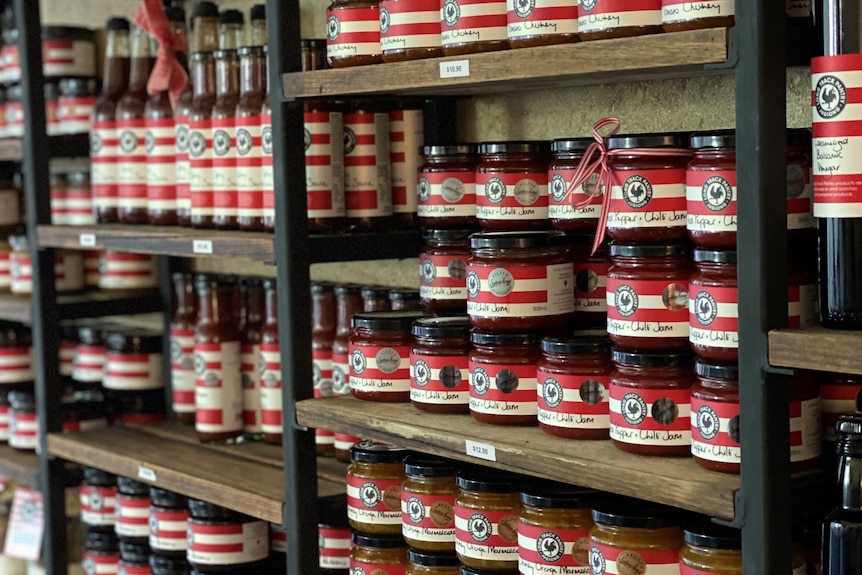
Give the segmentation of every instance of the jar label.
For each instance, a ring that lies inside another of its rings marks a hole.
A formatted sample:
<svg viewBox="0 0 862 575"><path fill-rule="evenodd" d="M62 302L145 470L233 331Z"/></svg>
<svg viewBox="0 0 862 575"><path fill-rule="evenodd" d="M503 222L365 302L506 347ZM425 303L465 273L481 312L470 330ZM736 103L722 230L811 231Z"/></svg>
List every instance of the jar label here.
<svg viewBox="0 0 862 575"><path fill-rule="evenodd" d="M0 440L4 441L8 441L10 436L11 408L7 405L0 405Z"/></svg>
<svg viewBox="0 0 862 575"><path fill-rule="evenodd" d="M93 553L85 550L82 559L82 566L83 570L86 575L118 575L119 569L119 555L115 553L107 555L102 553Z"/></svg>
<svg viewBox="0 0 862 575"><path fill-rule="evenodd" d="M195 360L196 386L195 390L196 418L195 424L197 431L204 433L234 432L242 429L242 388L240 372L241 364L241 356L240 343L235 341L219 343L195 343Z"/></svg>
<svg viewBox="0 0 862 575"><path fill-rule="evenodd" d="M421 0L408 4L395 0L382 0L380 4L380 27L381 37L380 41L382 50L401 50L419 48L431 48L440 47L441 43L440 30L440 2L436 0Z"/></svg>
<svg viewBox="0 0 862 575"><path fill-rule="evenodd" d="M195 413L195 383L194 344L195 334L194 330L182 329L171 329L170 334L171 372L173 412L178 413Z"/></svg>
<svg viewBox="0 0 862 575"><path fill-rule="evenodd" d="M820 420L821 416L821 401L819 395L817 398L803 401L790 401L790 463L813 460L820 456L822 447L822 433Z"/></svg>
<svg viewBox="0 0 862 575"><path fill-rule="evenodd" d="M268 524L263 521L254 521L246 523L220 524L206 524L190 519L188 523L188 543L187 558L189 562L210 565L234 565L255 562L266 558L269 554Z"/></svg>
<svg viewBox="0 0 862 575"><path fill-rule="evenodd" d="M148 537L150 532L149 523L149 511L151 500L149 497L133 497L117 493L115 500L115 508L116 518L115 531L118 536L123 537Z"/></svg>
<svg viewBox="0 0 862 575"><path fill-rule="evenodd" d="M410 346L376 346L355 344L351 343L349 347L350 363L350 377L349 381L350 389L355 392L376 393L401 393L410 391Z"/></svg>
<svg viewBox="0 0 862 575"><path fill-rule="evenodd" d="M570 375L550 372L537 368L538 382L537 391L539 423L551 426L572 429L609 429L609 393L610 377L605 375Z"/></svg>
<svg viewBox="0 0 862 575"><path fill-rule="evenodd" d="M333 396L348 395L350 392L349 380L350 376L350 361L348 353L339 353L333 352L332 357L332 372Z"/></svg>
<svg viewBox="0 0 862 575"><path fill-rule="evenodd" d="M358 56L372 56L381 54L380 41L381 30L380 25L380 14L377 5L370 7L352 7L336 10L327 10L327 58L350 58Z"/></svg>
<svg viewBox="0 0 862 575"><path fill-rule="evenodd" d="M272 552L287 553L287 541L286 532L282 526L271 523L270 526L270 551Z"/></svg>
<svg viewBox="0 0 862 575"><path fill-rule="evenodd" d="M262 433L261 412L261 353L260 344L250 344L242 343L241 348L241 377L243 389L243 429L245 433Z"/></svg>
<svg viewBox="0 0 862 575"><path fill-rule="evenodd" d="M401 503L401 479L371 479L358 477L348 472L347 479L347 488L348 518L354 522L381 525L400 525L402 520Z"/></svg>
<svg viewBox="0 0 862 575"><path fill-rule="evenodd" d="M391 170L390 162L389 123L388 113L356 113L344 114L344 165L346 214L348 218L385 217L392 215Z"/></svg>
<svg viewBox="0 0 862 575"><path fill-rule="evenodd" d="M345 216L344 173L344 147L343 142L344 134L343 115L339 112L316 111L304 113L305 132L306 183L309 218L339 218Z"/></svg>
<svg viewBox="0 0 862 575"><path fill-rule="evenodd" d="M235 117L211 119L212 133L213 168L212 172L213 184L213 205L216 216L229 218L238 216L238 203L236 157L236 134Z"/></svg>
<svg viewBox="0 0 862 575"><path fill-rule="evenodd" d="M788 327L793 329L812 327L819 325L819 305L818 286L815 284L807 284L803 285L791 285L788 289Z"/></svg>
<svg viewBox="0 0 862 575"><path fill-rule="evenodd" d="M622 336L648 338L689 338L688 300L689 299L687 277L677 281L667 280L625 280L609 277L607 281L607 301L608 311L607 328L609 333Z"/></svg>
<svg viewBox="0 0 862 575"><path fill-rule="evenodd" d="M507 511L481 511L476 509L464 507L456 503L455 510L455 519L456 535L455 548L458 555L465 557L483 560L518 562L518 528L519 520L517 508Z"/></svg>
<svg viewBox="0 0 862 575"><path fill-rule="evenodd" d="M579 16L578 27L580 33L586 33L621 28L655 26L662 26L662 0L581 0L578 12Z"/></svg>
<svg viewBox="0 0 862 575"><path fill-rule="evenodd" d="M442 255L420 254L420 297L424 300L457 300L467 302L467 261L471 254L450 254Z"/></svg>
<svg viewBox="0 0 862 575"><path fill-rule="evenodd" d="M458 44L507 40L507 17L505 0L444 0L442 4L441 43L443 47Z"/></svg>
<svg viewBox="0 0 862 575"><path fill-rule="evenodd" d="M607 310L607 274L611 264L607 262L574 262L574 312L584 312L605 314Z"/></svg>
<svg viewBox="0 0 862 575"><path fill-rule="evenodd" d="M235 117L236 136L235 147L236 185L238 196L238 216L242 218L263 218L263 192L261 135L262 131L259 115Z"/></svg>
<svg viewBox="0 0 862 575"><path fill-rule="evenodd" d="M142 354L120 353L111 351L106 353L105 373L103 381L103 388L118 390L141 390L158 389L164 387L162 372L162 354Z"/></svg>
<svg viewBox="0 0 862 575"><path fill-rule="evenodd" d="M535 365L488 364L469 361L470 385L470 398L469 405L471 412L510 416L537 415L537 382Z"/></svg>
<svg viewBox="0 0 862 575"><path fill-rule="evenodd" d="M149 211L176 211L176 206L175 131L173 118L159 119L146 119L146 134L145 138L147 154L146 172L147 186L147 207Z"/></svg>
<svg viewBox="0 0 862 575"><path fill-rule="evenodd" d="M691 401L689 389L645 389L626 387L615 385L612 379L610 386L610 438L628 444L666 447L691 445Z"/></svg>
<svg viewBox="0 0 862 575"><path fill-rule="evenodd" d="M626 550L601 544L591 538L590 559L593 575L679 575L679 553L678 549L668 550L648 550L644 549L632 550Z"/></svg>
<svg viewBox="0 0 862 575"><path fill-rule="evenodd" d="M862 405L862 384L820 383L820 391L822 412L821 416L824 440L830 442L836 441L836 432L835 428L839 415L845 414L852 415L858 411L857 406Z"/></svg>
<svg viewBox="0 0 862 575"><path fill-rule="evenodd" d="M269 434L281 434L283 430L283 409L282 400L283 396L282 383L280 345L276 343L262 343L260 355L260 387L261 419L263 432Z"/></svg>
<svg viewBox="0 0 862 575"><path fill-rule="evenodd" d="M36 413L28 413L12 410L10 420L10 431L9 446L18 449L34 450L38 447L39 439L38 440L39 430L38 419Z"/></svg>
<svg viewBox="0 0 862 575"><path fill-rule="evenodd" d="M812 5L811 0L786 0L786 14L792 18L807 18L812 16ZM795 570L793 575L796 575Z"/></svg>
<svg viewBox="0 0 862 575"><path fill-rule="evenodd" d="M443 356L421 355L410 353L410 362L411 389L410 396L411 400L419 403L457 405L469 405L469 368L467 356Z"/></svg>
<svg viewBox="0 0 862 575"><path fill-rule="evenodd" d="M590 549L590 537L588 529L577 529L549 528L528 524L521 520L518 527L519 559L519 568L521 573L547 573L553 575L590 575L589 553Z"/></svg>
<svg viewBox="0 0 862 575"><path fill-rule="evenodd" d="M417 173L421 162L421 157L418 151L424 143L424 116L422 110L394 110L389 113L390 125L391 166L393 208L394 213L416 214L418 202L416 184ZM398 4L398 0L392 0L390 4Z"/></svg>
<svg viewBox="0 0 862 575"><path fill-rule="evenodd" d="M349 566L349 571L350 575L406 575L406 566L402 564L386 564L361 562L350 557Z"/></svg>
<svg viewBox="0 0 862 575"><path fill-rule="evenodd" d="M119 562L118 575L151 575L152 571L151 572L149 564L135 566L126 563L121 559Z"/></svg>
<svg viewBox="0 0 862 575"><path fill-rule="evenodd" d="M521 173L476 173L476 215L478 219L493 220L547 220L549 216L549 204L547 172L534 173L525 172Z"/></svg>
<svg viewBox="0 0 862 575"><path fill-rule="evenodd" d="M11 251L6 253L0 253L0 287L7 288L11 287Z"/></svg>
<svg viewBox="0 0 862 575"><path fill-rule="evenodd" d="M319 526L319 565L321 569L342 570L349 569L350 565L351 533L351 529L343 529L331 528Z"/></svg>
<svg viewBox="0 0 862 575"><path fill-rule="evenodd" d="M43 64L43 74L47 77L79 77L96 75L95 65L96 59L94 42L81 40L77 41L65 40L42 40Z"/></svg>
<svg viewBox="0 0 862 575"><path fill-rule="evenodd" d="M10 348L0 349L0 383L14 383L29 382L33 381L35 377L33 367L33 356L31 347L14 347Z"/></svg>
<svg viewBox="0 0 862 575"><path fill-rule="evenodd" d="M32 291L32 267L29 253L19 252L12 252L10 257L11 279L11 289L12 293L30 294Z"/></svg>
<svg viewBox="0 0 862 575"><path fill-rule="evenodd" d="M811 167L804 163L796 163L787 165L787 226L788 230L815 228L816 222L813 213L813 182L811 176Z"/></svg>
<svg viewBox="0 0 862 575"><path fill-rule="evenodd" d="M729 170L718 171L714 170L697 171L688 170L686 175L687 219L687 227L688 231L713 233L736 232L737 228L737 171Z"/></svg>
<svg viewBox="0 0 862 575"><path fill-rule="evenodd" d="M79 498L81 509L80 517L82 522L88 525L97 526L114 525L116 520L116 499L117 491L116 487L98 487L82 484L79 488Z"/></svg>
<svg viewBox="0 0 862 575"><path fill-rule="evenodd" d="M91 191L89 187L68 187L66 191L65 208L65 217L68 225L91 225L97 223L93 210ZM16 190L0 191L0 224L17 223L18 205L18 195Z"/></svg>
<svg viewBox="0 0 862 575"><path fill-rule="evenodd" d="M710 347L737 349L739 344L738 325L738 290L735 286L729 288L690 284L689 300L690 324L690 340L692 344Z"/></svg>
<svg viewBox="0 0 862 575"><path fill-rule="evenodd" d="M714 462L739 464L741 460L740 435L740 408L738 402L734 403L712 401L708 401L695 397L691 397L691 453L695 457Z"/></svg>
<svg viewBox="0 0 862 575"><path fill-rule="evenodd" d="M105 348L102 346L94 346L83 344L78 344L75 349L73 364L73 372L72 377L77 381L88 383L91 382L97 382L101 383L104 373L104 367L106 358L105 353Z"/></svg>
<svg viewBox="0 0 862 575"><path fill-rule="evenodd" d="M402 523L402 533L404 537L417 541L455 543L455 517L454 512L455 494L429 494L413 493L402 490L401 495Z"/></svg>
<svg viewBox="0 0 862 575"><path fill-rule="evenodd" d="M99 262L100 270L99 287L107 289L120 289L157 287L158 283L155 260L151 255L114 252L109 250L101 253Z"/></svg>
<svg viewBox="0 0 862 575"><path fill-rule="evenodd" d="M528 37L578 33L578 15L577 4L568 0L507 0L508 36L510 40Z"/></svg>
<svg viewBox="0 0 862 575"><path fill-rule="evenodd" d="M174 117L175 133L175 147L176 153L175 158L177 210L183 210L186 214L190 213L191 207L190 177L189 136L190 136L189 117L179 115Z"/></svg>
<svg viewBox="0 0 862 575"><path fill-rule="evenodd" d="M67 97L61 96L59 100L58 113L58 118L61 125L62 132L68 134L82 134L91 132L91 115L97 99L93 96L77 97Z"/></svg>
<svg viewBox="0 0 862 575"><path fill-rule="evenodd" d="M13 84L19 82L21 78L20 56L17 44L15 45L4 45L2 48L2 66L0 66L0 76L5 84Z"/></svg>
<svg viewBox="0 0 862 575"><path fill-rule="evenodd" d="M655 170L624 171L618 169L612 173L613 182L607 227L625 229L682 227L686 225L686 173L684 169L659 169Z"/></svg>
<svg viewBox="0 0 862 575"><path fill-rule="evenodd" d="M153 550L162 551L185 551L189 545L187 537L189 512L185 509L179 510L163 510L156 508L151 508L149 522L149 544Z"/></svg>
<svg viewBox="0 0 862 575"><path fill-rule="evenodd" d="M360 438L345 434L334 433L335 445L335 449L341 451L348 451L357 443L362 440Z"/></svg>
<svg viewBox="0 0 862 575"><path fill-rule="evenodd" d="M261 127L262 157L263 205L264 217L265 221L274 223L275 215L274 177L273 168L273 159L272 152L273 148L272 139L272 125L271 114L267 113L260 116Z"/></svg>
<svg viewBox="0 0 862 575"><path fill-rule="evenodd" d="M314 397L329 397L333 396L333 363L331 350L316 350L312 351L313 357L313 371Z"/></svg>
<svg viewBox="0 0 862 575"><path fill-rule="evenodd" d="M118 174L118 195L121 208L147 210L147 149L145 120L117 120L119 143Z"/></svg>
<svg viewBox="0 0 862 575"><path fill-rule="evenodd" d="M214 167L213 134L212 121L208 119L202 120L190 120L188 144L189 156L189 185L192 215L197 216L210 217L214 215Z"/></svg>
<svg viewBox="0 0 862 575"><path fill-rule="evenodd" d="M93 198L93 202L96 208L116 208L118 204L117 188L118 180L117 160L119 153L119 136L116 121L94 121L90 137L91 169L91 187Z"/></svg>
<svg viewBox="0 0 862 575"><path fill-rule="evenodd" d="M476 175L474 171L431 172L422 170L419 174L417 186L418 202L418 216L425 218L476 217Z"/></svg>
<svg viewBox="0 0 862 575"><path fill-rule="evenodd" d="M574 312L573 275L573 267L570 263L549 265L516 265L506 268L468 262L467 269L467 280L468 298L467 307L468 315L483 318L511 317L524 318L563 315Z"/></svg>
<svg viewBox="0 0 862 575"><path fill-rule="evenodd" d="M731 16L735 15L735 0L700 0L692 1L670 0L663 0L662 5L662 23L667 24L681 22L686 22L708 18L713 18Z"/></svg>

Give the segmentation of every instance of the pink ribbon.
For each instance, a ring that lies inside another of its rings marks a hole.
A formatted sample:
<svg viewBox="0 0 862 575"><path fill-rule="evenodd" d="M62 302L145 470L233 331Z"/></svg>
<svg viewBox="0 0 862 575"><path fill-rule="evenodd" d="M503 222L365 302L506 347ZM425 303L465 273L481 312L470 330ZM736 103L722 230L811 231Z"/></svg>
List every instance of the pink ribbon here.
<svg viewBox="0 0 862 575"><path fill-rule="evenodd" d="M134 18L136 24L156 39L158 46L156 63L148 81L147 89L150 96L169 89L171 100L175 105L188 83L188 75L177 58L176 51L185 47L176 45L169 22L165 13L162 0L141 0Z"/></svg>

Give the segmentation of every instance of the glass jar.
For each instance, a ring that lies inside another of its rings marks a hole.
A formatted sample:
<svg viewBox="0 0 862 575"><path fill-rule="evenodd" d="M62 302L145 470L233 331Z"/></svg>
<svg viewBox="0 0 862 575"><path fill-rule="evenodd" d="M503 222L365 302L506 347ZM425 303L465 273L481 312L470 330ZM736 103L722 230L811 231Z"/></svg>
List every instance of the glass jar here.
<svg viewBox="0 0 862 575"><path fill-rule="evenodd" d="M101 384L104 377L104 369L106 358L106 352L104 342L104 334L101 328L96 326L80 326L77 331L77 343L75 349L73 361L72 379L77 382L87 384Z"/></svg>
<svg viewBox="0 0 862 575"><path fill-rule="evenodd" d="M6 238L2 238L0 241L0 292L10 292L12 281L11 264L12 248Z"/></svg>
<svg viewBox="0 0 862 575"><path fill-rule="evenodd" d="M108 406L103 393L100 389L80 389L66 394L62 400L64 411L64 420L61 428L64 433L75 433L105 427L108 423Z"/></svg>
<svg viewBox="0 0 862 575"><path fill-rule="evenodd" d="M412 548L408 550L408 558L409 564L407 568L406 575L460 575L460 562L458 558L454 553L434 552L420 550Z"/></svg>
<svg viewBox="0 0 862 575"><path fill-rule="evenodd" d="M88 530L85 537L85 549L82 560L82 566L84 573L118 573L119 569L119 550L117 538L113 533Z"/></svg>
<svg viewBox="0 0 862 575"><path fill-rule="evenodd" d="M470 256L469 237L472 231L468 229L458 230L436 230L426 229L423 233L425 245L420 256L420 298L426 309L432 313L445 315L451 313L465 313L467 302L467 261Z"/></svg>
<svg viewBox="0 0 862 575"><path fill-rule="evenodd" d="M608 391L612 369L611 358L611 342L606 338L588 337L554 338L545 337L541 341L542 358L537 365L538 422L543 431L556 436L574 439L607 439L609 426L609 402Z"/></svg>
<svg viewBox="0 0 862 575"><path fill-rule="evenodd" d="M530 47L574 42L578 41L578 17L577 2L573 0L561 3L552 2L547 0L522 3L514 2L509 4L507 14L509 43L512 48Z"/></svg>
<svg viewBox="0 0 862 575"><path fill-rule="evenodd" d="M595 253L591 253L593 237L588 236L568 236L575 242L571 245L574 261L574 290L575 312L574 321L576 325L592 328L606 329L607 319L607 274L611 264L607 242L600 245Z"/></svg>
<svg viewBox="0 0 862 575"><path fill-rule="evenodd" d="M66 207L66 221L68 225L94 225L96 222L93 209L90 178L89 173L84 171L72 171L66 175L67 183L65 191Z"/></svg>
<svg viewBox="0 0 862 575"><path fill-rule="evenodd" d="M51 225L68 225L68 217L67 196L66 192L68 185L66 174L56 173L49 174Z"/></svg>
<svg viewBox="0 0 862 575"><path fill-rule="evenodd" d="M350 565L351 530L347 518L347 503L346 498L344 494L318 498L319 522L318 526L319 540L319 559L320 575L347 575Z"/></svg>
<svg viewBox="0 0 862 575"><path fill-rule="evenodd" d="M327 60L330 67L335 68L379 63L383 61L381 49L379 0L332 0L327 9Z"/></svg>
<svg viewBox="0 0 862 575"><path fill-rule="evenodd" d="M43 26L41 31L43 58L43 73L46 78L61 78L72 77L91 78L95 76L96 72L95 41L94 30L82 27L60 26Z"/></svg>
<svg viewBox="0 0 862 575"><path fill-rule="evenodd" d="M463 8L458 0L444 0L441 4L441 41L444 55L451 56L500 50L509 48L507 28L507 5L505 0L492 0L478 5L461 19L462 11L473 9L473 4L465 4L468 8Z"/></svg>
<svg viewBox="0 0 862 575"><path fill-rule="evenodd" d="M100 254L100 269L99 288L105 290L135 290L155 288L159 285L156 259L148 254L125 253L106 250Z"/></svg>
<svg viewBox="0 0 862 575"><path fill-rule="evenodd" d="M638 36L662 32L662 0L646 0L638 4L638 10L633 10L629 0L582 0L579 6L578 15L578 27L580 38L585 41L614 38Z"/></svg>
<svg viewBox="0 0 862 575"><path fill-rule="evenodd" d="M368 441L362 441L351 448L351 462L347 472L347 516L350 524L355 530L372 535L395 536L401 537L402 528L401 486L405 478L403 461L410 452L404 449Z"/></svg>
<svg viewBox="0 0 862 575"><path fill-rule="evenodd" d="M350 366L350 389L354 397L362 400L384 402L408 402L410 398L410 347L412 343L411 326L414 321L422 317L424 313L417 311L404 311L400 312L382 312L360 313L353 316L354 332L349 344Z"/></svg>
<svg viewBox="0 0 862 575"><path fill-rule="evenodd" d="M110 533L113 537L116 518L117 477L112 474L94 468L84 467L84 480L79 488L80 514L81 521L87 526L88 531L100 531Z"/></svg>
<svg viewBox="0 0 862 575"><path fill-rule="evenodd" d="M691 454L691 429L689 413L691 401L690 390L695 381L690 351L639 353L614 350L613 357L615 368L610 381L610 438L618 449L643 455L686 456Z"/></svg>
<svg viewBox="0 0 862 575"><path fill-rule="evenodd" d="M741 575L743 571L742 562L742 544L740 530L704 521L694 525L687 526L684 531L684 544L680 552L680 569L683 574L694 573L729 575Z"/></svg>
<svg viewBox="0 0 862 575"><path fill-rule="evenodd" d="M105 339L105 371L102 384L105 389L125 391L159 389L164 387L162 352L162 334L143 330L127 330L123 332L108 333Z"/></svg>
<svg viewBox="0 0 862 575"><path fill-rule="evenodd" d="M136 425L160 422L167 419L164 389L154 389L152 390L115 391L106 391L107 402L113 406L116 421L125 425Z"/></svg>
<svg viewBox="0 0 862 575"><path fill-rule="evenodd" d="M79 78L65 78L60 80L59 85L60 94L58 110L58 117L62 133L67 134L88 134L91 129L91 115L96 103L95 81L91 79Z"/></svg>
<svg viewBox="0 0 862 575"><path fill-rule="evenodd" d="M484 230L548 229L549 224L548 172L547 168L550 161L550 143L543 141L522 141L484 143L479 146L480 161L476 170L476 213L477 221Z"/></svg>
<svg viewBox="0 0 862 575"><path fill-rule="evenodd" d="M199 572L232 574L237 569L250 568L257 565L268 557L269 547L268 524L245 515L199 500L189 499L190 517L188 521L188 541L187 560L192 569ZM217 536L219 544L216 549L210 542Z"/></svg>
<svg viewBox="0 0 862 575"><path fill-rule="evenodd" d="M149 511L151 500L149 493L149 487L145 484L127 477L117 477L117 493L115 501L115 510L116 514L115 531L121 544L126 543L147 546L149 538Z"/></svg>
<svg viewBox="0 0 862 575"><path fill-rule="evenodd" d="M23 87L19 84L6 87L5 117L7 128L7 137L14 138L23 138L25 131L25 122L23 102Z"/></svg>
<svg viewBox="0 0 862 575"><path fill-rule="evenodd" d="M0 444L8 444L11 433L11 408L6 393L0 392Z"/></svg>
<svg viewBox="0 0 862 575"><path fill-rule="evenodd" d="M455 522L454 507L457 490L455 464L451 461L418 455L411 455L404 460L405 479L401 488L402 534L410 548L438 553L453 553L455 544Z"/></svg>
<svg viewBox="0 0 862 575"><path fill-rule="evenodd" d="M364 535L354 531L352 538L353 546L350 555L350 573L372 573L376 575L405 575L408 562L407 555L407 547L403 540L400 536L374 535Z"/></svg>
<svg viewBox="0 0 862 575"><path fill-rule="evenodd" d="M732 28L735 24L735 0L701 0L685 2L681 0L662 0L662 24L665 32L670 32L721 27Z"/></svg>
<svg viewBox="0 0 862 575"><path fill-rule="evenodd" d="M595 142L592 138L567 138L554 140L551 144L553 157L548 168L549 194L549 221L555 229L571 233L594 234L602 211L602 195L594 194L598 176L594 174L569 195L568 188L575 175L583 157L589 146ZM592 197L590 201L584 208L575 209L574 205L586 199L587 195Z"/></svg>
<svg viewBox="0 0 862 575"><path fill-rule="evenodd" d="M149 510L149 544L155 554L185 559L188 546L187 536L189 512L188 507L188 501L186 497L160 488L150 487L151 504Z"/></svg>
<svg viewBox="0 0 862 575"><path fill-rule="evenodd" d="M381 0L380 5L380 44L383 62L412 60L442 56L440 32L440 2L436 0Z"/></svg>
<svg viewBox="0 0 862 575"><path fill-rule="evenodd" d="M265 318L261 332L260 357L260 387L259 392L261 429L264 442L276 445L281 445L284 431L282 371L278 322L276 279L268 279L263 282L265 293Z"/></svg>
<svg viewBox="0 0 862 575"><path fill-rule="evenodd" d="M691 277L689 282L690 338L691 347L699 357L709 360L735 363L738 359L739 336L738 325L737 257L735 251L718 251L694 250L694 260L697 271Z"/></svg>
<svg viewBox="0 0 862 575"><path fill-rule="evenodd" d="M150 554L150 566L152 571L152 575L189 575L189 566L184 557L177 557L160 555L154 554Z"/></svg>
<svg viewBox="0 0 862 575"><path fill-rule="evenodd" d="M710 361L698 360L695 364L697 382L691 387L691 453L696 463L702 467L715 471L739 474L741 458L740 437L740 419L738 369L737 365L723 365Z"/></svg>
<svg viewBox="0 0 862 575"><path fill-rule="evenodd" d="M822 402L822 410L821 419L824 442L834 443L837 439L836 432L836 426L839 416L845 414L851 415L862 410L862 376L850 374L834 374L830 375L822 374L820 388L820 394Z"/></svg>
<svg viewBox="0 0 862 575"><path fill-rule="evenodd" d="M695 155L688 167L686 176L687 198L687 226L689 237L699 247L710 249L736 249L737 208L736 138L734 130L693 135L689 144Z"/></svg>
<svg viewBox="0 0 862 575"><path fill-rule="evenodd" d="M390 306L393 311L423 310L424 308L420 300L420 290L413 288L396 288L389 291Z"/></svg>
<svg viewBox="0 0 862 575"><path fill-rule="evenodd" d="M336 303L333 285L325 282L312 282L310 287L312 302L312 350L314 393L314 397L333 397L333 374L332 349L336 328ZM334 435L332 431L317 429L315 433L315 446L317 455L334 455Z"/></svg>
<svg viewBox="0 0 862 575"><path fill-rule="evenodd" d="M98 288L101 277L100 267L101 251L95 250L87 250L83 252L83 259L85 282L85 286L88 288Z"/></svg>
<svg viewBox="0 0 862 575"><path fill-rule="evenodd" d="M26 235L14 235L9 237L9 242L12 247L13 251L10 257L11 279L11 290L12 294L27 295L32 294L32 265L28 239ZM75 292L84 288L83 258L80 251L68 250L55 250L55 287L58 292Z"/></svg>
<svg viewBox="0 0 862 575"><path fill-rule="evenodd" d="M391 311L391 302L389 298L389 294L390 288L385 286L366 286L362 288L361 293L363 300L363 312L378 312Z"/></svg>
<svg viewBox="0 0 862 575"><path fill-rule="evenodd" d="M518 232L485 232L470 236L472 256L467 265L468 314L474 327L485 330L504 331L544 331L567 327L573 318L574 307L572 254L568 248L568 238L561 232L522 231Z"/></svg>
<svg viewBox="0 0 862 575"><path fill-rule="evenodd" d="M457 483L459 490L455 502L456 536L455 548L459 559L466 566L493 571L504 570L518 570L518 530L520 503L519 483L521 477L508 472L475 467L462 469L458 472Z"/></svg>
<svg viewBox="0 0 862 575"><path fill-rule="evenodd" d="M361 101L346 107L343 115L344 131L344 186L347 224L360 231L382 231L390 229L393 223L391 164L389 107L386 103ZM337 0L344 3L369 4L368 0ZM377 14L377 2L373 1L374 9Z"/></svg>
<svg viewBox="0 0 862 575"><path fill-rule="evenodd" d="M177 420L183 423L193 424L195 420L195 378L194 355L195 332L197 321L198 302L192 274L183 272L176 272L171 275L174 290L173 307L173 314L170 327L171 378L172 390L172 409Z"/></svg>
<svg viewBox="0 0 862 575"><path fill-rule="evenodd" d="M59 101L59 88L56 83L46 82L43 87L44 93L45 110L46 132L48 136L55 136L60 135L60 127L58 115Z"/></svg>
<svg viewBox="0 0 862 575"><path fill-rule="evenodd" d="M417 186L418 200L417 216L421 225L431 229L460 228L476 226L476 170L479 160L476 146L467 144L443 146L426 146L422 148L423 162L419 169Z"/></svg>
<svg viewBox="0 0 862 575"><path fill-rule="evenodd" d="M33 382L35 378L32 339L30 329L22 325L9 322L0 322L0 363L0 386Z"/></svg>
<svg viewBox="0 0 862 575"><path fill-rule="evenodd" d="M432 413L469 413L469 373L468 357L472 347L470 341L470 323L467 317L433 317L420 319L413 322L412 333L415 339L410 355L411 390L410 399L417 409Z"/></svg>
<svg viewBox="0 0 862 575"><path fill-rule="evenodd" d="M689 303L688 282L692 269L688 245L682 244L656 246L630 245L620 245L612 242L610 249L612 265L608 272L607 281L608 314L607 329L612 341L621 348L642 350L665 349L687 349L689 345Z"/></svg>
<svg viewBox="0 0 862 575"><path fill-rule="evenodd" d="M14 449L24 451L36 451L39 445L39 425L35 402L35 397L32 391L14 390L8 393L7 397L11 407L10 416L10 436L7 444Z"/></svg>
<svg viewBox="0 0 862 575"><path fill-rule="evenodd" d="M121 540L119 544L120 558L118 565L118 573L121 575L151 575L150 562L149 564L150 552L149 547L145 544L136 544L125 542Z"/></svg>
<svg viewBox="0 0 862 575"><path fill-rule="evenodd" d="M473 330L470 337L474 347L469 356L468 367L470 375L470 413L479 422L501 425L537 425L537 378L536 365L540 358L539 342L540 336L536 334L504 334L484 332Z"/></svg>

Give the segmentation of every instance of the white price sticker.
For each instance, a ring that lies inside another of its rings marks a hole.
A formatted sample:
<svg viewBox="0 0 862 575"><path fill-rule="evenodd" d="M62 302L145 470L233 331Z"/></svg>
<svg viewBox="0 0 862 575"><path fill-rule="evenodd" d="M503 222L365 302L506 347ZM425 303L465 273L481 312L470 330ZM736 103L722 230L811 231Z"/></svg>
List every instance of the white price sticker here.
<svg viewBox="0 0 862 575"><path fill-rule="evenodd" d="M469 77L470 73L469 64L469 60L458 60L456 61L440 62L440 78L448 78Z"/></svg>
<svg viewBox="0 0 862 575"><path fill-rule="evenodd" d="M212 254L213 250L212 241L206 240L193 240L193 253L200 254Z"/></svg>
<svg viewBox="0 0 862 575"><path fill-rule="evenodd" d="M96 238L95 234L80 234L79 238L79 242L81 246L86 247L94 247L96 244Z"/></svg>
<svg viewBox="0 0 862 575"><path fill-rule="evenodd" d="M496 461L495 447L491 445L486 444L469 440L466 440L466 454L471 456L490 461Z"/></svg>
<svg viewBox="0 0 862 575"><path fill-rule="evenodd" d="M157 478L155 471L149 468L143 466L139 466L138 473L138 477L146 481L155 482Z"/></svg>

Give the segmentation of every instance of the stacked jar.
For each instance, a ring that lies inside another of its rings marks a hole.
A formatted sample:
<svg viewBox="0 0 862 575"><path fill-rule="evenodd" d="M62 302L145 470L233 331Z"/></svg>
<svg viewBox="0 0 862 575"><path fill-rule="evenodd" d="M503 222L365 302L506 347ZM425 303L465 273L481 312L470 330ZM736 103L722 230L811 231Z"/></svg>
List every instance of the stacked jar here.
<svg viewBox="0 0 862 575"><path fill-rule="evenodd" d="M7 443L12 448L24 451L35 451L38 447L38 420L35 405L34 390L35 368L30 329L25 326L10 322L0 322L0 397L0 442Z"/></svg>

